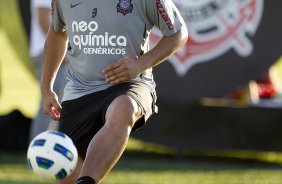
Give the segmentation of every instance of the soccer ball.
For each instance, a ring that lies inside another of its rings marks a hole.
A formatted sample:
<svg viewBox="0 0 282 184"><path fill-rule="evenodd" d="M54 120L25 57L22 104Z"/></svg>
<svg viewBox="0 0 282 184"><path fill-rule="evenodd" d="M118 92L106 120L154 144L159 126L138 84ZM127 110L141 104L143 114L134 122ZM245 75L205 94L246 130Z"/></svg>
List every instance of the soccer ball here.
<svg viewBox="0 0 282 184"><path fill-rule="evenodd" d="M57 131L46 131L41 133L34 138L31 142L28 149L27 155L27 159L31 169L35 174L48 178L57 179L55 180L60 180L71 174L71 173L75 168L77 163L78 157L77 149L76 148L72 141L68 136L61 132Z"/></svg>

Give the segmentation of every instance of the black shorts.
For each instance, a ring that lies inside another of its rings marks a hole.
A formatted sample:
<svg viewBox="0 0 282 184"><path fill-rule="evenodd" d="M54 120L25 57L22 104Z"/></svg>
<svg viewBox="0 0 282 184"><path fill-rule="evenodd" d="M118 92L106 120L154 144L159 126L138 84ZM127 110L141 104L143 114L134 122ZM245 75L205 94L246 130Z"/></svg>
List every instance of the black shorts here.
<svg viewBox="0 0 282 184"><path fill-rule="evenodd" d="M115 98L121 95L127 95L134 99L142 110L142 117L134 124L133 130L140 128L155 111L156 113L156 105L155 107L156 99L155 90L146 84L138 83L127 82L121 84L115 85L105 90L86 95L76 99L62 102L62 108L61 117L59 123L59 131L63 132L69 136L73 141L77 148L79 155L85 158L88 145L93 137L100 129L104 125L105 119L105 114L108 107Z"/></svg>

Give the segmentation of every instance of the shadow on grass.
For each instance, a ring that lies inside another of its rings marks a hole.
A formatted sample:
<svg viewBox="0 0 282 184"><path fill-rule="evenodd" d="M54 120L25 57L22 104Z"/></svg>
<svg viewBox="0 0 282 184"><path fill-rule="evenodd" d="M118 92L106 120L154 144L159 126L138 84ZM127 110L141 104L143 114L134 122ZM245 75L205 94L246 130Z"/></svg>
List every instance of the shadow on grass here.
<svg viewBox="0 0 282 184"><path fill-rule="evenodd" d="M208 157L193 157L179 158L173 157L169 158L167 157L163 157L160 155L150 155L152 156L147 155L146 157L139 155L134 155L127 153L121 159L117 165L115 170L126 171L138 170L141 171L168 171L173 170L181 172L182 171L218 171L225 170L223 171L230 170L253 170L251 169L260 170L277 170L282 171L282 165L279 164L263 162L255 160L238 159L222 158L223 157L218 158L212 157L214 158Z"/></svg>

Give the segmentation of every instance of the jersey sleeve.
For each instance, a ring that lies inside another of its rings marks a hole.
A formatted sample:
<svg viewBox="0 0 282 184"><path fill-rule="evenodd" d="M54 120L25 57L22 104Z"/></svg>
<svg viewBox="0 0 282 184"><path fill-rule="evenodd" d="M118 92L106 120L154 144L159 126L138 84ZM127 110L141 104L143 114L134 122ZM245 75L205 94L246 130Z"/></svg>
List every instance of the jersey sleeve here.
<svg viewBox="0 0 282 184"><path fill-rule="evenodd" d="M146 11L147 17L151 23L155 26L161 31L164 36L170 36L176 33L182 26L186 26L184 21L177 8L174 3L170 0L146 0Z"/></svg>
<svg viewBox="0 0 282 184"><path fill-rule="evenodd" d="M52 23L54 27L54 31L57 32L64 32L66 29L66 24L65 24L61 8L59 0L52 0Z"/></svg>

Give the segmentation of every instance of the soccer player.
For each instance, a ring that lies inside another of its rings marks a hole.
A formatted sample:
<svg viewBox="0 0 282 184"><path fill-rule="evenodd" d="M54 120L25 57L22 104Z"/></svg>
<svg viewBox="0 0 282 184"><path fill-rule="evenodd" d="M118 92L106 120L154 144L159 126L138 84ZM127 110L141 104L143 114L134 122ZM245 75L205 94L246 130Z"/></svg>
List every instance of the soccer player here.
<svg viewBox="0 0 282 184"><path fill-rule="evenodd" d="M53 0L53 23L50 27L45 45L43 73L41 83L41 89L44 105L44 112L55 120L59 120L59 130L70 136L73 140L79 152L79 160L76 170L68 177L60 182L60 184L87 184L99 184L119 159L125 149L130 133L141 127L152 114L156 112L156 101L155 84L152 73L152 68L163 62L185 43L188 36L185 24L177 9L171 0ZM52 88L55 75L67 49L70 62L68 69L68 82L64 91L63 101L61 105L57 102L57 97ZM163 36L153 48L149 50L148 36L154 25L162 32Z"/></svg>

